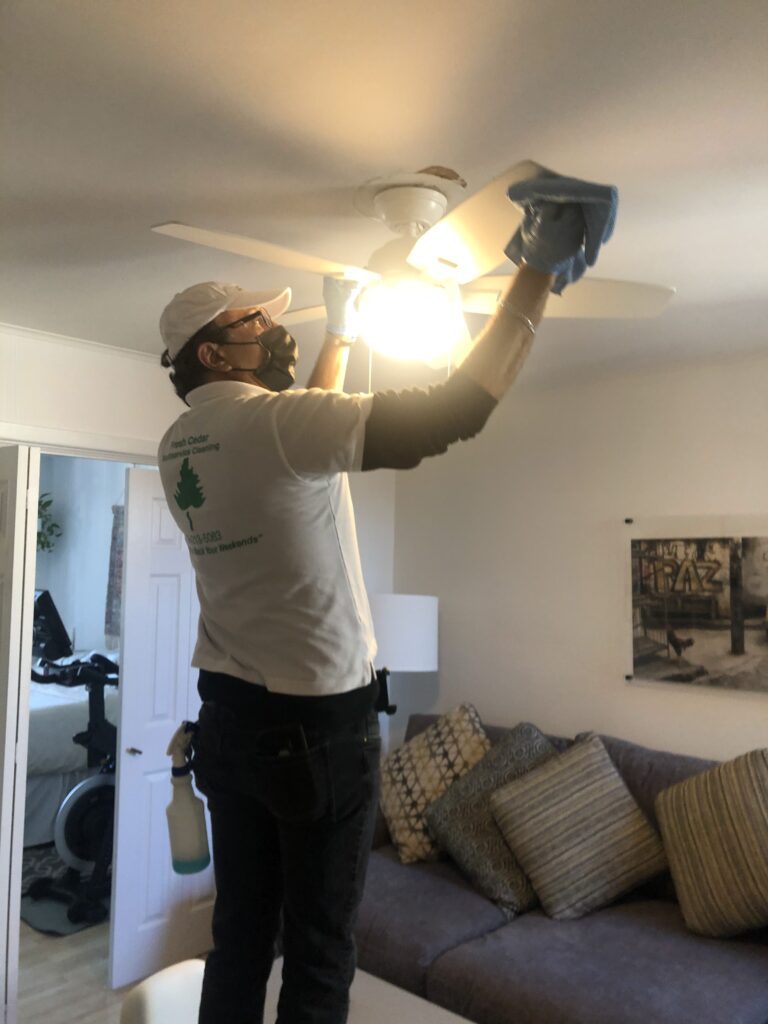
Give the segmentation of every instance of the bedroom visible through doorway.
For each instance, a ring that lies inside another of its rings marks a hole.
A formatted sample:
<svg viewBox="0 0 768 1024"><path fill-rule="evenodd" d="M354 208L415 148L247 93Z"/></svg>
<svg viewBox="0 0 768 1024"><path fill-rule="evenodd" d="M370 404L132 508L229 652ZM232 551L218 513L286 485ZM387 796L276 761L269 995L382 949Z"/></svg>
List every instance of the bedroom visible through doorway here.
<svg viewBox="0 0 768 1024"><path fill-rule="evenodd" d="M115 735L119 712L118 689L119 678L125 472L132 464L97 459L41 454L32 677L29 687L29 725L19 970L19 1024L82 1019L83 983L94 988L93 997L113 999L107 985Z"/></svg>

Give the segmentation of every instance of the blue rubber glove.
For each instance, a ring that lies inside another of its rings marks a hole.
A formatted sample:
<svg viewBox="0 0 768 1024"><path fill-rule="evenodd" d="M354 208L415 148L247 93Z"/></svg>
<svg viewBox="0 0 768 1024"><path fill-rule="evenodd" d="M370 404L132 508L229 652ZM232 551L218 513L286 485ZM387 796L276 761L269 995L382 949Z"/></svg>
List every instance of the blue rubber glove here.
<svg viewBox="0 0 768 1024"><path fill-rule="evenodd" d="M579 279L588 267L596 262L602 244L609 239L614 229L619 194L616 188L563 177L549 172L515 185L508 190L508 197L523 209L523 222L504 251L513 262L519 263L523 260L538 270L556 275L552 290L558 295L569 284Z"/></svg>
<svg viewBox="0 0 768 1024"><path fill-rule="evenodd" d="M327 314L327 331L349 340L354 340L360 335L360 314L356 304L363 287L362 282L352 279L325 275L323 283L323 297Z"/></svg>

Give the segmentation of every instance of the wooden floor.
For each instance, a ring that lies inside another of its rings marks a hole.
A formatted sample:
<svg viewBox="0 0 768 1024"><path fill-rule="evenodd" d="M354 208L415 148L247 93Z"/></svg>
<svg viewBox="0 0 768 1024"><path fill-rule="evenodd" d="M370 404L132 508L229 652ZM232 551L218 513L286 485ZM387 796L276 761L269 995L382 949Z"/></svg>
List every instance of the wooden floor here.
<svg viewBox="0 0 768 1024"><path fill-rule="evenodd" d="M21 921L20 938L19 1001L19 1024L119 1024L120 1008L124 996L131 986L118 990L110 990L107 985L109 934L109 922L88 928L71 936L55 937L42 934Z"/></svg>

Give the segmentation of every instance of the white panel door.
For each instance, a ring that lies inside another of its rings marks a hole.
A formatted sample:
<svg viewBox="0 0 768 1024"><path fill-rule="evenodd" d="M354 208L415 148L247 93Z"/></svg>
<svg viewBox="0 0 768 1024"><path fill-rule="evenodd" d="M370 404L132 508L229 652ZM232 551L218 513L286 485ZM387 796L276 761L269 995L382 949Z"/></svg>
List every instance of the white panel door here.
<svg viewBox="0 0 768 1024"><path fill-rule="evenodd" d="M25 703L28 699L31 664L32 630L39 479L39 449L22 446L0 447L0 966L4 1019L9 1024L16 1024L17 1010L19 925L26 769L28 716Z"/></svg>
<svg viewBox="0 0 768 1024"><path fill-rule="evenodd" d="M120 689L121 693L116 786L115 846L113 868L110 965L110 985L114 988L126 985L168 965L210 949L210 928L214 894L212 867L194 876L177 876L172 870L165 809L171 797L170 760L165 753L170 738L182 719L196 719L199 705L196 688L197 673L189 667L197 628L198 607L193 574L184 540L168 509L157 470L133 469L127 471Z"/></svg>

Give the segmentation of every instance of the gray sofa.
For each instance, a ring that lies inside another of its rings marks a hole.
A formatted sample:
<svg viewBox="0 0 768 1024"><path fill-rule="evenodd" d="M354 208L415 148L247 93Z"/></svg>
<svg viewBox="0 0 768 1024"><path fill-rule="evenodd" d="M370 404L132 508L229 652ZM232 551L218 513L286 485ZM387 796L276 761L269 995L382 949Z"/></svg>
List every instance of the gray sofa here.
<svg viewBox="0 0 768 1024"><path fill-rule="evenodd" d="M359 967L479 1024L768 1024L768 930L729 940L705 939L686 930L669 875L662 875L611 906L574 921L555 921L538 909L508 921L496 905L477 892L450 861L401 865L380 817L356 931ZM624 740L603 736L605 747L633 795L655 826L654 799L661 789L710 767L714 762L652 750ZM406 740L427 728L438 716L414 715L409 719ZM493 743L507 730L485 726ZM560 750L573 741L550 737Z"/></svg>

